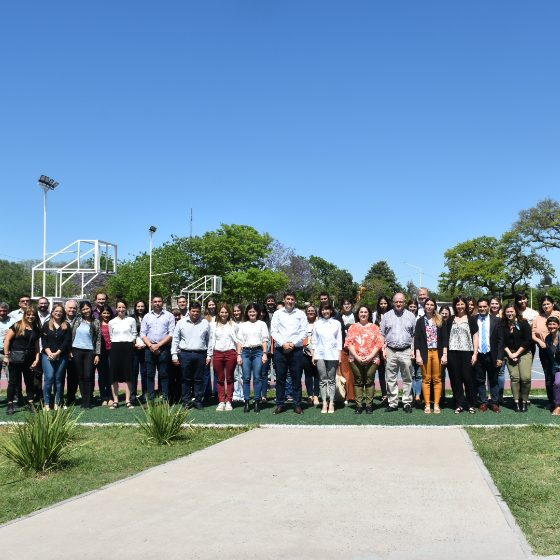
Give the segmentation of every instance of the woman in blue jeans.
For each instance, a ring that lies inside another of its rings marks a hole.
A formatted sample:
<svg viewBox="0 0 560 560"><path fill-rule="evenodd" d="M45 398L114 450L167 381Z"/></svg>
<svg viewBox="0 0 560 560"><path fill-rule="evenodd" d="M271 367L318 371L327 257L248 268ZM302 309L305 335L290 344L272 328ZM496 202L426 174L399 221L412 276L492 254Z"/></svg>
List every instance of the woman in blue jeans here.
<svg viewBox="0 0 560 560"><path fill-rule="evenodd" d="M258 319L259 313L259 307L254 303L248 305L245 312L245 321L241 323L238 330L237 357L238 364L242 365L243 379L244 412L250 412L250 390L251 376L253 380L254 398L254 411L258 413L260 409L261 383L261 373L263 364L268 361L267 351L269 336L268 328L264 322Z"/></svg>
<svg viewBox="0 0 560 560"><path fill-rule="evenodd" d="M61 304L55 304L52 309L50 319L43 324L42 331L42 354L41 359L42 363L44 386L43 385L44 401L44 407L46 411L51 409L51 393L54 384L55 389L54 410L61 406L63 396L65 375L72 338L71 329L66 320L66 316L64 308Z"/></svg>

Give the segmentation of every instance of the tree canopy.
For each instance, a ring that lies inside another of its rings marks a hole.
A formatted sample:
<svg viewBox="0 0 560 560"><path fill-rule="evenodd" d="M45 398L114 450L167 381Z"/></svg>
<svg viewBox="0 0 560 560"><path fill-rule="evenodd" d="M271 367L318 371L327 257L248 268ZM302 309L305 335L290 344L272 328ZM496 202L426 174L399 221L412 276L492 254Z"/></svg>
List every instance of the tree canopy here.
<svg viewBox="0 0 560 560"><path fill-rule="evenodd" d="M534 207L520 211L519 218L514 225L514 230L518 232L522 237L538 249L560 249L560 203L550 198L547 198L539 202Z"/></svg>

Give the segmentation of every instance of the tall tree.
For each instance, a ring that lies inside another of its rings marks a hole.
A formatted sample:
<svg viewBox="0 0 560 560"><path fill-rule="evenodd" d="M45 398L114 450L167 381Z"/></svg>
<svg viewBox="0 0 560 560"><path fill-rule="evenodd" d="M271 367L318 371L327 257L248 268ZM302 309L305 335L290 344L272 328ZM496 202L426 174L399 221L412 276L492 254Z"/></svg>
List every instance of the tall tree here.
<svg viewBox="0 0 560 560"><path fill-rule="evenodd" d="M526 240L534 245L538 249L560 249L560 203L550 198L547 198L539 202L534 207L520 211L518 220L514 223L514 230L518 231Z"/></svg>
<svg viewBox="0 0 560 560"><path fill-rule="evenodd" d="M371 280L379 280L385 283L388 291L391 295L398 292L402 292L403 288L398 281L394 272L386 260L382 260L374 263L368 271L364 279L364 284Z"/></svg>
<svg viewBox="0 0 560 560"><path fill-rule="evenodd" d="M309 259L313 281L313 284L310 293L310 300L314 301L318 301L320 291L327 291L332 299L337 303L344 297L352 299L355 299L358 287L354 281L352 276L347 270L342 269L320 257L312 256Z"/></svg>
<svg viewBox="0 0 560 560"><path fill-rule="evenodd" d="M11 309L17 309L19 298L22 294L30 294L31 282L31 274L30 267L23 264L0 259L0 301L8 303Z"/></svg>

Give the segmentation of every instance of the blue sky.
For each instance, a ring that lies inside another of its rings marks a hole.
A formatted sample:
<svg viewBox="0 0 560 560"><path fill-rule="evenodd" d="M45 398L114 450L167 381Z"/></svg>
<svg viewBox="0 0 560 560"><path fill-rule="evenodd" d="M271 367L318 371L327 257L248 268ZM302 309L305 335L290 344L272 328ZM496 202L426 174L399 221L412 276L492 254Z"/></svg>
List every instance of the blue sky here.
<svg viewBox="0 0 560 560"><path fill-rule="evenodd" d="M306 256L315 254L348 269L360 281L373 261L387 259L403 283L419 274L404 261L424 268L426 285L436 287L445 249L478 235L499 235L511 225L520 210L547 196L557 197L560 174L559 2L554 1L359 1L236 1L88 2L11 2L4 7L0 145L3 206L14 235L1 235L0 258L36 258L42 255L42 195L35 181L43 173L62 183L49 197L48 251L54 251L79 238L102 239L117 243L122 258L148 249L148 226L156 225L155 245L189 232L190 207L194 213L193 234L201 234L224 223L249 223ZM560 271L559 252L548 255Z"/></svg>

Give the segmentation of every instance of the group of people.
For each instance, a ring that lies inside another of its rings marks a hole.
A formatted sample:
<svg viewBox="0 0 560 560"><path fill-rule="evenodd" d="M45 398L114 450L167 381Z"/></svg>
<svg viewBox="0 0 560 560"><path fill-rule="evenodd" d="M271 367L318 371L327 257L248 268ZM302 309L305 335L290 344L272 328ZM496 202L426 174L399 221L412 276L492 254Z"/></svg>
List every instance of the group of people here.
<svg viewBox="0 0 560 560"><path fill-rule="evenodd" d="M40 298L35 309L29 296L21 296L18 309L10 313L7 304L0 302L0 353L8 375L7 414L15 413L25 385L27 408L32 411L40 398L46 411L74 404L79 387L82 408L91 408L96 402L112 409L119 408L119 384L124 384L126 408L156 398L156 389L164 399L200 410L215 396L219 413L233 410L233 402L242 400L244 413L259 412L267 401L270 373L275 375L276 402L275 415L284 412L290 401L296 414L303 414L302 376L305 384L308 405L319 407L322 414L334 414L337 400L355 403L355 414L374 413L375 378L378 374L383 409L388 412L398 411L400 401L405 414L422 407L426 414L440 414L445 398L445 376L448 372L456 414L491 410L498 413L503 402L504 368L509 370L514 410L526 413L529 401L532 362L537 346L544 371L547 395L553 415L560 415L560 310L548 295L542 302L540 313L530 309L524 293L504 305L497 297L479 299L456 297L451 306L439 306L424 287L419 289L417 299L407 301L403 293L380 297L374 312L368 305L343 299L338 311L326 292L321 293L318 307L310 304L299 310L294 292L287 291L279 304L271 293L263 304L235 305L208 300L204 311L200 303L179 296L176 308L166 311L161 295L153 296L150 310L144 301L136 301L130 312L126 300L118 298L114 307L108 305L107 293L97 293L95 302L70 300L50 306L49 299ZM96 370L99 401L94 400ZM399 374L402 380L402 392L399 400ZM139 378L142 394L136 395Z"/></svg>

